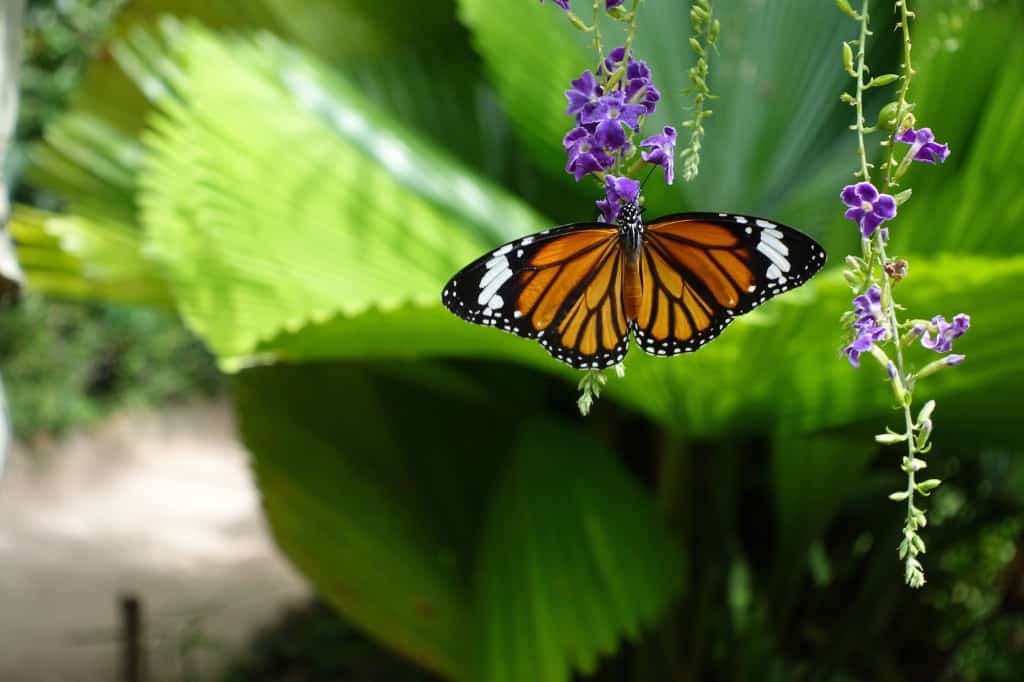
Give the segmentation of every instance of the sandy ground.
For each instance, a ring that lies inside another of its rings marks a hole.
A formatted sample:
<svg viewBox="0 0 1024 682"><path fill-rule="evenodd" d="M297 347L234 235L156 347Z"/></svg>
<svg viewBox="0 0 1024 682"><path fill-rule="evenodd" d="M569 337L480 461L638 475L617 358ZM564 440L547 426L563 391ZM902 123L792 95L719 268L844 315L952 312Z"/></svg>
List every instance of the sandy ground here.
<svg viewBox="0 0 1024 682"><path fill-rule="evenodd" d="M14 446L8 454L7 470L0 484L0 679L4 682L109 682L117 678L118 645L117 608L119 594L133 593L142 599L150 681L194 679L185 669L198 667L199 679L210 680L217 664L254 629L272 619L282 607L302 601L308 589L277 552L263 524L245 453L236 440L227 406L218 403L189 406L158 414L126 414L115 417L98 428L43 447Z"/></svg>

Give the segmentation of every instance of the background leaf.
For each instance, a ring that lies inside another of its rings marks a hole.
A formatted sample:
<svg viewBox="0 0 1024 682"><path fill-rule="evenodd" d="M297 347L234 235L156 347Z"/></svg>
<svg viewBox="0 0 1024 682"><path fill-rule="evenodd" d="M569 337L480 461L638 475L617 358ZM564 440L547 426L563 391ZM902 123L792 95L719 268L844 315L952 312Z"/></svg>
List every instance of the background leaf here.
<svg viewBox="0 0 1024 682"><path fill-rule="evenodd" d="M487 682L530 680L545 682L568 680L573 669L589 675L596 669L599 655L613 653L620 635L634 638L662 612L681 584L682 558L650 501L621 468L608 450L566 428L542 422L524 431L503 484L495 493L480 561L478 612L482 641L482 669L475 679Z"/></svg>

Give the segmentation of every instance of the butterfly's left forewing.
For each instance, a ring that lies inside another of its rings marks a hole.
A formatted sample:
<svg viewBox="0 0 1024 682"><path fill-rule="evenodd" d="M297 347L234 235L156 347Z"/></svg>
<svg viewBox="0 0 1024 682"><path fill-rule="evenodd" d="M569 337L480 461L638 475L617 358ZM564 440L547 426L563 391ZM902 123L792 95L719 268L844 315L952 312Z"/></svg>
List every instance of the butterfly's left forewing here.
<svg viewBox="0 0 1024 682"><path fill-rule="evenodd" d="M632 328L638 345L649 354L667 356L696 350L715 337L737 316L748 312L772 297L803 284L824 266L825 252L813 239L790 227L755 217L724 214L690 213L662 217L646 226L640 272L644 295Z"/></svg>
<svg viewBox="0 0 1024 682"><path fill-rule="evenodd" d="M576 368L606 367L621 361L628 348L628 325L622 306L622 265L617 226L600 223L562 226L508 243L486 254L457 273L442 290L442 301L447 308L465 320L537 340L554 357Z"/></svg>

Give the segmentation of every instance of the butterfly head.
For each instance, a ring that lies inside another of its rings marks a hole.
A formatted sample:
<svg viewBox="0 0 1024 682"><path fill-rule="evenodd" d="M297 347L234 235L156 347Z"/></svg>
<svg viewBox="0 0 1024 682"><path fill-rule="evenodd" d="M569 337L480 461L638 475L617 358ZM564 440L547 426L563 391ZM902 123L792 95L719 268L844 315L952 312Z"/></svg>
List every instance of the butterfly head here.
<svg viewBox="0 0 1024 682"><path fill-rule="evenodd" d="M644 209L634 202L625 202L621 207L618 220L620 226L625 227L630 227L641 222L641 215Z"/></svg>

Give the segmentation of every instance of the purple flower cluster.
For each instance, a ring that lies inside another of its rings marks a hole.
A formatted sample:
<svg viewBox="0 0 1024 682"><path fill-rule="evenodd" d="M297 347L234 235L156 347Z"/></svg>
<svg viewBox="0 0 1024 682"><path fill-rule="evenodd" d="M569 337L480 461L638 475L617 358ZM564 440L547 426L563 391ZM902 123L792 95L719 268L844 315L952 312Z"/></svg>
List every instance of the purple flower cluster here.
<svg viewBox="0 0 1024 682"><path fill-rule="evenodd" d="M859 367L860 354L869 351L875 343L885 340L889 337L889 331L882 325L883 315L881 303L881 290L877 285L873 285L863 294L853 299L855 320L853 324L855 339L843 350L851 365L855 368Z"/></svg>
<svg viewBox="0 0 1024 682"><path fill-rule="evenodd" d="M916 130L910 128L905 131L894 135L894 140L903 143L912 145L908 153L913 160L931 164L944 162L949 154L948 145L936 143L934 135L930 128L923 128Z"/></svg>
<svg viewBox="0 0 1024 682"><path fill-rule="evenodd" d="M567 155L566 171L578 181L590 173L605 181L606 198L597 203L605 219L613 223L624 200L636 201L640 186L629 178L605 175L637 152L633 136L639 132L644 118L655 111L660 95L651 78L651 72L646 63L626 55L625 48L619 47L611 51L594 73L588 70L571 83L572 87L564 93L568 101L567 113L575 118L576 126L566 134L562 142ZM648 137L639 143L642 160L663 167L667 183L673 180L676 130L666 126L660 134ZM610 8L619 4L609 0L606 4Z"/></svg>
<svg viewBox="0 0 1024 682"><path fill-rule="evenodd" d="M880 194L873 184L869 182L862 182L855 185L847 185L841 193L842 200L849 207L845 214L846 218L853 220L860 226L861 234L866 238L870 238L880 224L895 217L897 210L895 199L889 194Z"/></svg>
<svg viewBox="0 0 1024 682"><path fill-rule="evenodd" d="M967 314L961 313L954 317L952 322L947 322L943 316L935 316L927 327L915 328L921 335L921 346L939 353L948 353L952 351L952 342L963 335L970 328L970 318Z"/></svg>

